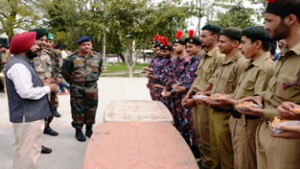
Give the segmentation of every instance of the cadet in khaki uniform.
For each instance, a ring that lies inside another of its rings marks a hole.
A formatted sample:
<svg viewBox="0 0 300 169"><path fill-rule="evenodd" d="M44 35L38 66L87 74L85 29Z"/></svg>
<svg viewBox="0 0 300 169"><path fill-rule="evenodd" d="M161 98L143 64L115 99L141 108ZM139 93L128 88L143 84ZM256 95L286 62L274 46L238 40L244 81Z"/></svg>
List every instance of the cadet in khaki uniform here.
<svg viewBox="0 0 300 169"><path fill-rule="evenodd" d="M209 85L212 85L212 89L210 93L212 97L216 96L219 94L232 94L237 86L237 81L246 67L246 60L238 48L240 44L241 30L236 28L230 27L221 30L220 35L219 43L218 45L221 53L225 54L225 60L222 64L217 70L214 75L209 82ZM210 136L211 156L213 161L213 165L210 169L233 169L233 153L231 137L228 121L231 115L230 111L232 107L225 106L221 103L211 98L208 102L211 107L209 110L209 126Z"/></svg>
<svg viewBox="0 0 300 169"><path fill-rule="evenodd" d="M288 101L296 103L300 103L300 80L299 76L300 60L300 4L300 0L279 0L275 1L269 1L266 9L265 20L265 29L269 32L271 37L275 40L286 39L287 41L287 46L283 49L279 60L274 69L274 73L269 82L266 91L261 93L260 96L249 97L242 100L247 101L251 100L264 107L264 109L254 108L248 108L248 111L239 110L241 113L251 115L262 116L264 120L260 123L256 134L258 169L300 169L300 139L296 140L294 139L288 140L281 138L275 138L270 136L270 130L267 122L269 121L278 114L277 107L283 102ZM281 118L299 118L298 116L291 112L284 116L280 113Z"/></svg>
<svg viewBox="0 0 300 169"><path fill-rule="evenodd" d="M92 51L92 41L91 37L85 36L80 38L77 42L78 46L80 50L75 52L68 57L63 63L62 68L62 74L65 79L70 85L71 104L72 118L73 119L72 124L76 131L75 136L77 140L82 142L86 141L86 136L90 138L93 132L92 130L92 126L95 122L96 113L98 105L98 91L97 82L102 71L103 60L98 53ZM84 123L86 126L86 131L84 137L82 130Z"/></svg>
<svg viewBox="0 0 300 169"><path fill-rule="evenodd" d="M241 75L239 79L237 84L236 89L233 95L228 95L223 98L217 99L225 105L233 106L237 100L248 96L252 96L256 94L260 93L265 90L270 79L272 75L275 64L270 57L269 49L270 43L269 36L262 26L254 26L246 28L242 32L242 36L240 48L242 53L246 59L249 59L246 69ZM234 153L234 169L256 169L257 167L256 152L255 135L257 127L261 120L259 117L255 116L245 115L241 115L238 111L233 110L229 122L230 129L232 137L232 141Z"/></svg>
<svg viewBox="0 0 300 169"><path fill-rule="evenodd" d="M220 54L217 44L221 27L217 25L205 25L202 29L202 33L200 39L203 48L205 48L207 53L203 55L198 66L197 77L194 81L189 91L184 99L188 99L197 92L206 90L205 88L213 74L221 64L224 60L225 56L222 54ZM212 165L212 161L210 155L209 130L208 106L204 104L198 104L192 109L193 114L193 118L194 126L199 148L201 150L202 168L210 168Z"/></svg>

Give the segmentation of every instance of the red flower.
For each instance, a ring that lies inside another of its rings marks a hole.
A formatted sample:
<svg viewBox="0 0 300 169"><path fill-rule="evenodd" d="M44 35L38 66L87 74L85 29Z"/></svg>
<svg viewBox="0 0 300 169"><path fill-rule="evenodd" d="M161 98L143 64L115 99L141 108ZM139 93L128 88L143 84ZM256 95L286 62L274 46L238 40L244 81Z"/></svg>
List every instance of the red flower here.
<svg viewBox="0 0 300 169"><path fill-rule="evenodd" d="M276 3L276 0L267 0L268 4L271 4Z"/></svg>

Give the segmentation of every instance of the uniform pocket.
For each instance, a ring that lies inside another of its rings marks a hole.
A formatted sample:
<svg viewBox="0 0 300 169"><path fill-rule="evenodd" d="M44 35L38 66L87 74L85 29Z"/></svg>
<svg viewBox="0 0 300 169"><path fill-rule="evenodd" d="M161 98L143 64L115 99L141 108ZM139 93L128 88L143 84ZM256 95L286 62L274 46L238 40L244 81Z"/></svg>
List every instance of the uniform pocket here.
<svg viewBox="0 0 300 169"><path fill-rule="evenodd" d="M289 100L293 97L295 97L295 95L299 93L300 89L299 87L297 90L296 85L292 85L297 81L297 78L296 77L288 76L280 76L282 77L278 77L276 81L276 79L273 80L275 81L274 90L275 95L283 100ZM287 86L290 85L292 86ZM286 86L288 87L285 87Z"/></svg>
<svg viewBox="0 0 300 169"><path fill-rule="evenodd" d="M227 85L226 89L227 89L226 93L233 93L237 85L237 79L238 81L237 76L235 73L230 73L232 74L228 75L229 76L227 80ZM224 80L226 80L225 78Z"/></svg>
<svg viewBox="0 0 300 169"><path fill-rule="evenodd" d="M93 72L98 73L99 73L99 63L96 61L91 62L91 65L90 65Z"/></svg>
<svg viewBox="0 0 300 169"><path fill-rule="evenodd" d="M209 66L204 66L204 64L202 69L203 71L203 75L206 81L207 79L207 81L211 78L212 74L212 68Z"/></svg>
<svg viewBox="0 0 300 169"><path fill-rule="evenodd" d="M81 71L81 69L83 69L85 65L84 60L78 59L73 61L74 63L74 70L76 73Z"/></svg>

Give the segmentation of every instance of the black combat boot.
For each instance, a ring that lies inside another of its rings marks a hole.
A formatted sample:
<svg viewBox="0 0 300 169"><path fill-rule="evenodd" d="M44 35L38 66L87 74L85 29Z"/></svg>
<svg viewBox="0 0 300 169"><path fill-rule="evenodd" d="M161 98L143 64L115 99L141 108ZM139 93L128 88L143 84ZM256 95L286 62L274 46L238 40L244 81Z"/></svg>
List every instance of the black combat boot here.
<svg viewBox="0 0 300 169"><path fill-rule="evenodd" d="M93 133L92 127L93 129L92 125L86 125L86 130L85 135L90 138Z"/></svg>
<svg viewBox="0 0 300 169"><path fill-rule="evenodd" d="M54 116L58 118L62 116L61 115L57 110L57 107L53 107L53 114L52 112L53 116Z"/></svg>
<svg viewBox="0 0 300 169"><path fill-rule="evenodd" d="M81 129L76 129L76 131L75 136L77 140L81 142L85 142L86 140L86 138L83 133Z"/></svg>
<svg viewBox="0 0 300 169"><path fill-rule="evenodd" d="M57 132L52 129L51 129L49 125L47 125L46 127L45 125L44 132L42 133L47 134L53 136L57 136L58 134L58 132Z"/></svg>
<svg viewBox="0 0 300 169"><path fill-rule="evenodd" d="M53 150L49 148L42 145L41 153L44 154L50 154L52 151Z"/></svg>

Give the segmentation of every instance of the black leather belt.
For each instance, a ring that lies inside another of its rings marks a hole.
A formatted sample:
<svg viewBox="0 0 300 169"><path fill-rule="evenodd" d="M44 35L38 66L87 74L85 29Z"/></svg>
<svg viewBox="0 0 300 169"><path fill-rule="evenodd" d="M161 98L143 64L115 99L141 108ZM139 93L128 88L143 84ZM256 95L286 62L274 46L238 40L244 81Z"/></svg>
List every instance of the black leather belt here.
<svg viewBox="0 0 300 169"><path fill-rule="evenodd" d="M71 82L71 85L75 84L73 85L75 85L87 87L92 86L98 83L95 81L89 81L87 82Z"/></svg>
<svg viewBox="0 0 300 169"><path fill-rule="evenodd" d="M232 116L235 118L240 119L241 117L241 113L237 112L239 111L233 110L232 112ZM251 120L259 119L260 117L257 116L245 115L245 117L248 121L248 119Z"/></svg>
<svg viewBox="0 0 300 169"><path fill-rule="evenodd" d="M229 113L230 113L234 110L232 108L228 108L227 110L227 108L213 107L212 107L215 111Z"/></svg>

